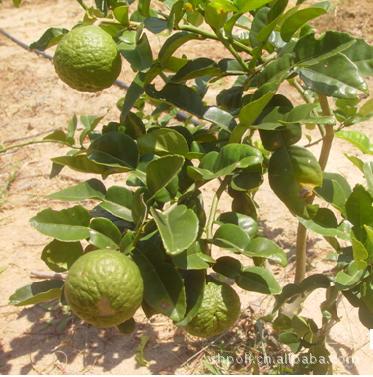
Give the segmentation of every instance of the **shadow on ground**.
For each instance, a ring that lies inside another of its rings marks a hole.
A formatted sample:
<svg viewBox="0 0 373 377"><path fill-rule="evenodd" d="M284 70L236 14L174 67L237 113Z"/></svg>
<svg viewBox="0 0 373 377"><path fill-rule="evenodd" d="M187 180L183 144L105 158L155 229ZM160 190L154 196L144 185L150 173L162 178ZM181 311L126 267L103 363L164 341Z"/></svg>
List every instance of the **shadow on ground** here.
<svg viewBox="0 0 373 377"><path fill-rule="evenodd" d="M63 373L88 373L95 367L101 367L103 372L109 372L125 360L130 358L135 365L134 357L138 349L142 334L150 338L144 351L144 356L148 363L147 370L137 365L139 373L171 374L192 355L192 350L187 348L184 335L174 331L170 331L170 336L166 339L162 338L151 323L138 323L135 331L129 335L122 334L116 329L98 329L85 324L68 314L64 314L59 306L55 305L51 310L39 305L32 308L26 308L19 313L18 319L24 317L33 324L23 335L13 339L10 344L10 351L5 352L0 339L0 374L8 374L11 369L11 360L26 356L30 356L17 373L21 374L38 373L51 373L59 370ZM126 371L121 368L116 371L126 375ZM73 372L69 366L74 362L74 368ZM46 313L50 314L46 321Z"/></svg>

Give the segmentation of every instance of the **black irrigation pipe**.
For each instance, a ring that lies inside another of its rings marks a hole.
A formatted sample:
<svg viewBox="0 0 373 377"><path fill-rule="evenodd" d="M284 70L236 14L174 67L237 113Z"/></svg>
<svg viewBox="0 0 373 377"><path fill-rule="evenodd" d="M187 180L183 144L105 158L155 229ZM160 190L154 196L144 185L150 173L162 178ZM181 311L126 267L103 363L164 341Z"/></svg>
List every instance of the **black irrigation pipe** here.
<svg viewBox="0 0 373 377"><path fill-rule="evenodd" d="M1 34L16 44L29 52L33 52L39 56L40 56L51 61L53 60L53 57L49 54L41 50L35 49L31 49L27 44L20 40L16 38L0 27L0 34ZM176 113L175 118L179 121L183 121L190 120L193 124L197 126L202 125L199 121L193 118L190 119L190 116L186 113L180 111ZM129 85L121 80L117 80L113 83L117 86L122 89L127 90L129 89Z"/></svg>

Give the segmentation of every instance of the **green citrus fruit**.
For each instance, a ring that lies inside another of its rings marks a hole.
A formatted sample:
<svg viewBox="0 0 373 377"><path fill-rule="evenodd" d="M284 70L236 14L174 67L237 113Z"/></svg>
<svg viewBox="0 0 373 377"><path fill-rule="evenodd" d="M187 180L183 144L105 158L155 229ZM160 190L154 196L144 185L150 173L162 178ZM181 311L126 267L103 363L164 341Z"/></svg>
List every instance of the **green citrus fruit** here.
<svg viewBox="0 0 373 377"><path fill-rule="evenodd" d="M240 314L240 301L239 297L233 288L225 284L219 284L214 282L210 282L205 285L202 303L197 313L190 322L186 325L186 331L194 336L203 337L208 337L215 336L229 329L237 320Z"/></svg>
<svg viewBox="0 0 373 377"><path fill-rule="evenodd" d="M89 252L81 257L73 264L68 273L64 288L66 300L70 306L72 311L80 318L97 327L110 327L115 326L124 322L132 317L141 304L143 296L143 282L137 265L128 257L117 251L105 249Z"/></svg>
<svg viewBox="0 0 373 377"><path fill-rule="evenodd" d="M110 35L98 26L91 25L78 27L69 32L62 38L57 47L54 57L54 65L57 73L61 80L74 89L85 92L95 92L100 91L111 86L118 76L121 70L121 59L115 43Z"/></svg>

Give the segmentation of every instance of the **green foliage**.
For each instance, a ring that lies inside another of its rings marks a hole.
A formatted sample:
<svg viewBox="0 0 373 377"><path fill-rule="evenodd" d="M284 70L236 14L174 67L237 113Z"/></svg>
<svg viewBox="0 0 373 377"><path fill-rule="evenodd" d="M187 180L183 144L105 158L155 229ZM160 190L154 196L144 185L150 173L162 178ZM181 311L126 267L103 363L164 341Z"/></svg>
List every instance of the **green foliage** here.
<svg viewBox="0 0 373 377"><path fill-rule="evenodd" d="M318 37L308 22L328 12L329 4L325 2L309 5L300 0L293 6L286 0L261 0L165 1L161 10L149 0L140 0L132 8L124 1L96 1L96 7L87 7L80 1L85 13L81 24L99 24L111 37L121 55L135 73L124 98L118 101L120 116L117 122L104 123L102 117L90 116L73 117L65 130L56 130L45 138L71 149L64 155L53 158L52 176L57 175L64 167L98 176L48 196L52 200L77 201L81 204L62 210L44 209L31 219L31 224L44 235L53 238L43 250L42 259L52 271L68 271L84 250L115 249L131 256L139 268L144 285L143 308L148 317L158 312L172 319L177 326L187 327L206 306L204 295L206 282L211 281L210 267L215 273L214 278L226 281L245 290L275 296L273 312L265 318L272 323L279 340L301 355L314 354L330 359L325 344L326 333L338 319L337 304L342 294L357 308L362 325L372 328L373 298L373 163L365 160L372 152L371 142L364 133L346 128L373 116L373 102L369 98L365 78L373 75L373 46L346 33L328 31ZM299 282L281 286L271 271L272 263L284 267L287 263L286 251L267 237L258 225L261 213L255 195L266 179L275 194L305 228L325 238L336 254L336 263L329 275L313 274ZM323 171L334 134L355 146L366 157L346 155L364 176L365 183L352 187L339 173ZM10 299L14 305L28 305L60 297L62 282L47 281L20 288ZM312 319L301 316L296 303L302 301L315 289L324 289L327 297L321 306L323 318L319 328ZM221 43L227 52L227 57L217 62L209 56L209 49L203 50L196 59L183 54L182 46L196 42ZM56 44L66 31L62 29L50 28L31 46L44 49ZM214 197L209 208L204 203L202 186L214 181ZM324 143L319 161L301 141L303 136L309 137L309 145ZM231 204L231 211L216 215L220 199L225 192ZM330 368L318 364L310 371L306 365L298 366L301 373L330 373ZM112 174L121 174L116 185L107 188L101 181ZM150 42L150 33L156 34L163 43L157 55ZM124 334L134 329L133 318L117 326ZM305 127L320 129L321 139L311 140ZM222 89L211 101L211 88L217 82ZM303 104L292 103L296 90L304 100ZM231 254L222 256L216 246ZM312 203L316 194L319 200L317 205Z"/></svg>

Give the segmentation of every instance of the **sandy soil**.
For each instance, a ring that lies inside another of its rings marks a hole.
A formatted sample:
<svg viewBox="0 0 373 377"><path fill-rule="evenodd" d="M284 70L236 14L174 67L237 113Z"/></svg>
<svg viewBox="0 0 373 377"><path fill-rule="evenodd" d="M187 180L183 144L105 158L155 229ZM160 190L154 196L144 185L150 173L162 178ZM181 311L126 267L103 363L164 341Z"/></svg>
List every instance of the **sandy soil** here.
<svg viewBox="0 0 373 377"><path fill-rule="evenodd" d="M64 148L46 144L26 147L0 157L0 374L85 374L134 374L192 372L183 363L205 343L187 339L162 316L149 321L140 313L137 317L139 330L126 337L113 330L101 331L83 324L61 312L59 308L42 305L30 308L17 308L7 305L9 295L18 287L30 282L30 271L46 269L39 257L47 238L34 231L27 221L38 211L48 206L63 208L64 203L48 202L45 195L88 177L66 169L57 178L49 179L50 158L64 154ZM82 94L71 90L56 78L53 67L48 61L20 48L0 35L0 142L5 145L28 141L36 137L41 138L52 129L65 127L73 113L84 114L105 115L105 121L115 120L119 115L114 103L124 94L120 88L113 87L99 94ZM39 1L28 0L20 9L14 9L7 0L0 5L0 27L28 43L36 40L49 26L70 27L80 18L81 10L73 0ZM337 372L367 374L372 371L373 354L368 345L368 331L359 324L356 312L344 300L340 308L341 321L332 331L330 345ZM260 218L263 231L289 252L289 260L293 260L296 223L265 184L256 198L261 206ZM326 27L350 31L358 36L362 35L372 41L372 25L368 23L373 7L370 0L338 2L334 14L321 20L317 25L321 30ZM343 152L356 153L348 143L338 140L327 170L343 174L353 183L360 181L362 177L343 156ZM325 259L330 249L319 237L312 235L309 241L309 253L315 256L311 269L322 272L331 266ZM260 301L256 295L242 291L244 305L264 310L269 308L268 300ZM316 292L306 301L305 314L315 315L320 322L319 310L315 303L323 300L322 292ZM149 362L147 367L139 366L136 360L136 349L145 335L150 338L144 354ZM283 271L273 269L281 281L291 281L293 274L293 262ZM206 45L201 42L187 47L185 52L192 56L203 55ZM227 53L218 46L210 49L212 58L226 57ZM128 83L133 74L126 65L120 78ZM358 126L373 137L372 122ZM343 366L341 356L352 356L352 363ZM122 176L109 179L107 184L122 181ZM212 186L205 189L206 197L211 196ZM312 150L317 154L318 146ZM222 211L226 205L223 200Z"/></svg>

